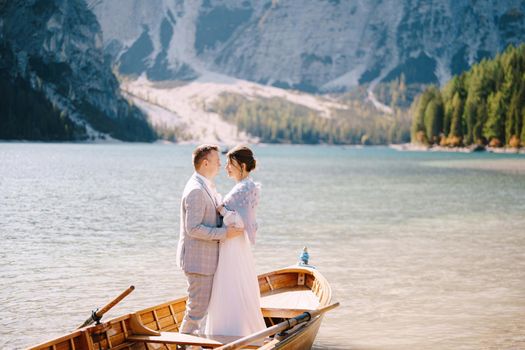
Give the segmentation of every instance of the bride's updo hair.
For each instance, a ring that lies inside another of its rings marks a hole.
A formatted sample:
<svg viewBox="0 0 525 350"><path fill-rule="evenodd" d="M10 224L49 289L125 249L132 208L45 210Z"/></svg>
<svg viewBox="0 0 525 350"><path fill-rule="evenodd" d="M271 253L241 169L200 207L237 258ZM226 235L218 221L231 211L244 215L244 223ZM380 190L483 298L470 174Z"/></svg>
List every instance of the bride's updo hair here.
<svg viewBox="0 0 525 350"><path fill-rule="evenodd" d="M250 148L245 146L239 145L230 150L227 154L228 160L235 160L242 168L242 164L245 164L246 168L246 171L250 172L256 168L256 161Z"/></svg>

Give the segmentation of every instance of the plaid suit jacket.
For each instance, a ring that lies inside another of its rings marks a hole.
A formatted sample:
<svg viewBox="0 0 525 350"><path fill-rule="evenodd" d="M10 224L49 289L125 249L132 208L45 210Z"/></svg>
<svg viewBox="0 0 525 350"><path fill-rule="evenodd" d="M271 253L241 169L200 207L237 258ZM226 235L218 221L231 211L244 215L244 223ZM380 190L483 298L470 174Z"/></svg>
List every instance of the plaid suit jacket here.
<svg viewBox="0 0 525 350"><path fill-rule="evenodd" d="M180 212L180 234L177 252L177 263L180 268L187 273L196 273L206 275L213 275L216 269L219 255L219 244L220 240L226 239L226 227L220 226L220 218L216 210L215 204L205 183L194 174L189 180L186 185L182 196Z"/></svg>

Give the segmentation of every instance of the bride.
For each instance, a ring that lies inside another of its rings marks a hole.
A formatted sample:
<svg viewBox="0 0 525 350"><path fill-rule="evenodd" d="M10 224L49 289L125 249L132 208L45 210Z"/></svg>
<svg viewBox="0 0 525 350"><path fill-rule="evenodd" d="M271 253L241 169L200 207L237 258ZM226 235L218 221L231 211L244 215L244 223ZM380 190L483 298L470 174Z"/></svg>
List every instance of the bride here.
<svg viewBox="0 0 525 350"><path fill-rule="evenodd" d="M208 311L205 334L239 336L245 336L266 328L260 307L260 294L251 247L254 243L257 229L256 216L256 209L259 198L260 185L252 180L249 176L251 171L255 169L256 163L251 150L244 146L238 146L227 153L227 160L226 169L228 176L236 181L236 185L224 198L223 203L219 208L225 224L244 228L244 234L220 243L219 258L217 269L214 276L213 286Z"/></svg>

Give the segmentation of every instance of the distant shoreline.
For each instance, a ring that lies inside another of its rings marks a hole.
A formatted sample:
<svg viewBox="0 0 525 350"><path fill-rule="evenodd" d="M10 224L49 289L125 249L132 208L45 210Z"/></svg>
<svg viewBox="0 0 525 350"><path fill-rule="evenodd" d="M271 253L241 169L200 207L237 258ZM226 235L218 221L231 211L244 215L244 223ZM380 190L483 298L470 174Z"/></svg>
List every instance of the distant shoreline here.
<svg viewBox="0 0 525 350"><path fill-rule="evenodd" d="M393 144L389 145L389 147L398 151L410 151L433 152L440 152L463 153L486 152L492 153L505 154L525 154L525 148L508 148L504 147L500 148L496 148L492 147L475 145L466 147L454 147L432 146L419 145L410 143L406 143L404 144Z"/></svg>
<svg viewBox="0 0 525 350"><path fill-rule="evenodd" d="M289 143L285 142L279 143L255 142L245 142L239 141L238 143L254 145L265 147L266 146L323 146L342 147L346 149L362 149L382 147L404 152L438 152L461 153L478 153L515 154L525 154L525 147L519 148L498 148L478 146L462 147L427 146L408 143L402 144L389 144L373 145L351 144L335 144L321 143L317 144L303 143ZM192 140L190 141L180 141L176 142L172 141L159 139L153 142L137 142L123 141L111 138L112 139L78 140L9 140L0 139L0 143L41 144L78 144L95 145L142 144L179 145L183 146L190 145L197 145L210 142ZM225 148L233 147L236 143L211 142Z"/></svg>

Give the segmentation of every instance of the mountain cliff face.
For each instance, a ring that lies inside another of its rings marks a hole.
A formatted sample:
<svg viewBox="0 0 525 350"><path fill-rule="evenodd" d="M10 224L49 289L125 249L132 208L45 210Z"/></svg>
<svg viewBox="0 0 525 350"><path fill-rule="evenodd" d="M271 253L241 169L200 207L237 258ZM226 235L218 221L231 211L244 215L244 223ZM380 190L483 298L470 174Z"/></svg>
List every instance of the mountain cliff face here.
<svg viewBox="0 0 525 350"><path fill-rule="evenodd" d="M482 58L494 56L509 44L517 44L525 40L525 2L518 0L445 1L441 0L359 1L321 0L317 1L175 0L86 0L102 25L105 49L117 64L121 73L136 76L145 73L149 80L191 80L208 71L220 73L260 83L315 92L346 89L359 84L392 80L403 74L407 82L434 83L444 84L454 74L460 73Z"/></svg>
<svg viewBox="0 0 525 350"><path fill-rule="evenodd" d="M119 139L130 140L150 140L155 137L139 110L130 106L128 102L120 96L118 83L111 69L111 63L104 55L101 29L95 16L87 7L83 0L14 0L0 2L0 38L2 53L0 57L0 66L3 85L7 90L21 84L32 90L31 94L37 94L46 98L54 110L59 112L62 118L68 118L76 124L84 127L86 131L71 136L75 138L84 138L95 135L101 132ZM21 110L20 106L14 106L17 111ZM11 125L17 121L10 120Z"/></svg>

